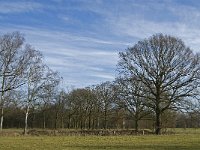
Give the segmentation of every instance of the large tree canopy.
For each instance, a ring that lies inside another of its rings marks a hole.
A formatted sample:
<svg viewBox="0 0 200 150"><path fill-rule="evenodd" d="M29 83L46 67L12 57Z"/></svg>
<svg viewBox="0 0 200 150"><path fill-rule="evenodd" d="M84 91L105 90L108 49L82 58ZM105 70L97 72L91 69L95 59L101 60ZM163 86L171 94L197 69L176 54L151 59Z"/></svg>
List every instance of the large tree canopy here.
<svg viewBox="0 0 200 150"><path fill-rule="evenodd" d="M142 83L145 88L140 88L144 92L136 92L135 94L146 99L146 105L154 110L156 119L156 131L155 129L156 134L160 134L161 126L161 115L165 110L169 109L178 108L184 100L186 98L194 96L196 94L199 80L200 64L199 66L200 60L199 54L194 54L190 48L186 47L183 41L175 37L170 36L161 34L157 34L152 36L149 38L139 42L132 47L127 49L125 52L120 52L119 71L121 76L128 78L133 81L138 81ZM139 93L146 93L145 95Z"/></svg>

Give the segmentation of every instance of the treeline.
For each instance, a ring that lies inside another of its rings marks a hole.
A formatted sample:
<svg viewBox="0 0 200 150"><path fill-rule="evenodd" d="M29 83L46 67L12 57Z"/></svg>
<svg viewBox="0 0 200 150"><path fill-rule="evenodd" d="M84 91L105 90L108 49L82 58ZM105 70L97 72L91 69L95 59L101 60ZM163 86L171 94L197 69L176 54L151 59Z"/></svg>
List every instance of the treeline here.
<svg viewBox="0 0 200 150"><path fill-rule="evenodd" d="M147 114L141 119L137 120L137 125L135 122L135 112L129 110L125 104L122 105L122 101L117 101L115 95L111 95L106 91L97 91L96 87L91 88L87 88L79 89L75 89L68 93L63 91L58 94L55 98L48 102L44 103L42 99L39 105L36 104L36 106L31 108L28 120L28 127L31 128L54 129L65 129L63 128L72 129L130 129L135 128L148 129L155 130L155 116L153 112L146 110ZM200 128L200 116L199 112L194 111L184 112L178 112L171 110L165 112L161 117L163 129L170 128ZM14 103L10 103L5 109L4 128L24 128L24 110ZM106 82L98 86L103 86L102 89L106 85L113 84L110 82ZM103 96L98 92L105 92Z"/></svg>
<svg viewBox="0 0 200 150"><path fill-rule="evenodd" d="M119 53L119 60L117 68L118 75L115 81L101 83L101 84L79 89L71 89L67 91L61 88L59 84L62 79L57 72L53 71L43 63L43 57L41 53L29 45L25 44L23 36L17 32L0 36L0 72L1 88L0 92L1 124L1 128L24 128L24 133L27 134L27 128L60 129L58 128L81 129L126 129L135 128L136 133L141 128L146 128L154 130L156 134L161 134L161 128L176 127L200 127L199 99L200 59L198 53L193 53L180 39L166 35L158 34L137 43L123 52Z"/></svg>
<svg viewBox="0 0 200 150"><path fill-rule="evenodd" d="M134 112L130 112L126 107L121 105L120 102L114 101L110 101L106 102L107 106L105 108L105 102L98 100L92 88L87 88L85 89L77 89L73 90L69 93L61 92L55 101L44 105L44 104L30 109L30 115L28 121L28 125L30 128L57 129L61 128L78 129L130 129L135 128L135 123ZM172 110L166 112L162 116L162 128L174 128L176 127L181 128L196 128L200 127L200 114L194 111L188 112L177 112ZM21 109L15 104L12 103L5 108L4 128L24 128L24 110ZM155 127L155 117L153 113L147 115L138 122L138 127L142 129L144 128L153 130ZM111 82L106 82L107 84Z"/></svg>

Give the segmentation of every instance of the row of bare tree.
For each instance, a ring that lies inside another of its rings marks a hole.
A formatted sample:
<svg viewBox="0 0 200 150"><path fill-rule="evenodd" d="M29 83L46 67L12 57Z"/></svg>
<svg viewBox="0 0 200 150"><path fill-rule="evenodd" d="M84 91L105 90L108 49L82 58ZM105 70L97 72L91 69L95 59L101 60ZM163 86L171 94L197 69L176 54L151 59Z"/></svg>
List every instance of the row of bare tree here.
<svg viewBox="0 0 200 150"><path fill-rule="evenodd" d="M163 127L191 127L192 125L187 125L188 115L193 117L194 127L199 127L199 96L200 58L198 53L194 53L190 48L186 47L182 40L174 37L160 34L154 35L149 38L139 42L123 52L119 53L118 72L119 73L115 81L111 82L107 82L89 87L80 89L72 89L67 92L58 87L61 79L58 73L51 70L43 63L42 54L30 46L25 44L23 36L17 32L6 34L0 37L0 80L1 85L0 90L1 126L0 124L1 131L3 126L4 108L7 114L7 119L4 124L8 127L20 127L24 125L24 133L26 134L28 125L33 127L50 128L85 128L89 129L112 128L130 128L134 127L137 133L139 126L144 128L154 128L156 134L160 134ZM16 114L21 117L13 118ZM24 124L20 118L24 118Z"/></svg>
<svg viewBox="0 0 200 150"><path fill-rule="evenodd" d="M137 106L139 101L135 102L131 99L118 99L117 97L121 93L116 93L116 85L112 82L105 82L105 83L87 88L75 89L70 90L70 92L58 91L56 93L49 101L45 101L41 98L38 97L37 102L30 107L28 122L29 128L56 129L65 129L63 128L72 129L130 129L135 128L136 133L140 131L139 129L155 129L155 115L153 111L147 107ZM189 111L177 112L174 110L166 110L161 116L161 126L163 129L175 127L180 127L184 128L191 127L200 127L200 112L191 110ZM24 116L25 111L15 103L10 103L5 109L5 113L4 128L24 128Z"/></svg>

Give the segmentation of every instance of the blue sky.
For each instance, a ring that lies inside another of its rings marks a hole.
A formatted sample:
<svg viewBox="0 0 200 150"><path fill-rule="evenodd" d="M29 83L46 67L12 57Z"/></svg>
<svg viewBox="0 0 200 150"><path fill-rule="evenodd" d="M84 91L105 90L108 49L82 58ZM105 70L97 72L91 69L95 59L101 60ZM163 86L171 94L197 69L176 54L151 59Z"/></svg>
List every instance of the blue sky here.
<svg viewBox="0 0 200 150"><path fill-rule="evenodd" d="M118 52L123 51L128 47L132 46L139 40L146 38L156 33L162 33L172 35L181 38L187 45L197 52L199 51L200 43L200 4L198 0L129 0L25 0L0 0L0 35L8 32L19 31L25 35L26 42L31 44L35 48L39 50L43 53L45 59L45 63L50 66L53 70L57 70L64 79L64 86L69 86L82 87L97 84L109 80L113 80L117 74L116 70L116 66L118 59Z"/></svg>

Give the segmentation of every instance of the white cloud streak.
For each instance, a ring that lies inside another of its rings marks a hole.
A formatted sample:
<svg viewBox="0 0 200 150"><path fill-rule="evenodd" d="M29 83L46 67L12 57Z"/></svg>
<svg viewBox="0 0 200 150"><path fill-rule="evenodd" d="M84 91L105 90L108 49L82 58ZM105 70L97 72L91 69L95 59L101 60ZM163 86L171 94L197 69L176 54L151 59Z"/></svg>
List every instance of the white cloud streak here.
<svg viewBox="0 0 200 150"><path fill-rule="evenodd" d="M118 57L118 52L112 50L106 50L103 48L101 48L101 44L104 48L107 45L121 45L119 44L125 45L122 41L122 43L115 41L106 41L97 39L90 37L79 36L68 33L47 30L43 30L35 28L31 28L22 26L16 26L11 28L5 27L0 29L0 32L4 33L18 30L25 34L28 43L32 45L37 49L41 50L45 57L45 61L49 66L55 70L59 71L64 78L68 85L74 85L77 87L81 87L95 84L99 82L110 80L114 80L114 72ZM94 45L100 48L93 48ZM81 46L84 45L84 47Z"/></svg>
<svg viewBox="0 0 200 150"><path fill-rule="evenodd" d="M132 45L141 39L147 38L153 34L160 33L168 34L179 37L185 41L186 45L198 52L200 45L200 32L199 28L200 24L199 20L200 18L200 9L196 8L196 7L177 4L173 1L164 1L161 3L157 1L148 1L144 3L129 0L127 3L119 0L118 2L112 4L107 1L85 1L81 1L80 5L68 8L62 7L62 13L59 13L57 19L62 20L66 23L77 20L72 20L71 16L67 15L68 11L76 10L93 13L97 14L102 17L101 22L98 22L93 25L91 31L95 33L90 35L89 30L84 33L80 32L73 33L69 30L59 30L59 28L55 30L32 27L12 25L7 25L1 26L0 31L1 33L10 32L18 30L25 34L28 43L32 44L35 47L43 52L45 56L45 62L53 68L59 71L64 78L66 83L74 85L77 87L81 87L94 84L108 80L113 80L115 76L115 70L118 59L118 51L121 51ZM36 9L40 9L44 6L40 4L31 2L14 3L4 3L4 4L0 6L0 13L3 14L7 13L32 11ZM162 19L158 19L152 15L160 15ZM58 0L61 5L65 1ZM48 9L52 9L53 7L48 6ZM164 15L169 14L169 17ZM106 33L107 30L110 33Z"/></svg>
<svg viewBox="0 0 200 150"><path fill-rule="evenodd" d="M17 13L26 12L33 11L37 9L41 9L42 7L42 5L38 3L34 2L19 2L21 1L15 2L8 2L4 1L6 2L0 2L0 13L4 14L11 13Z"/></svg>

